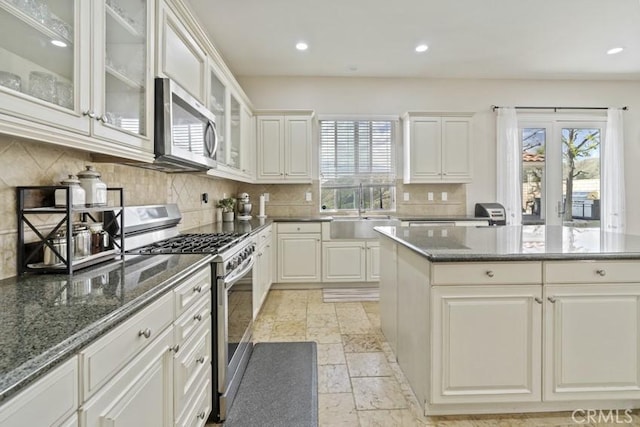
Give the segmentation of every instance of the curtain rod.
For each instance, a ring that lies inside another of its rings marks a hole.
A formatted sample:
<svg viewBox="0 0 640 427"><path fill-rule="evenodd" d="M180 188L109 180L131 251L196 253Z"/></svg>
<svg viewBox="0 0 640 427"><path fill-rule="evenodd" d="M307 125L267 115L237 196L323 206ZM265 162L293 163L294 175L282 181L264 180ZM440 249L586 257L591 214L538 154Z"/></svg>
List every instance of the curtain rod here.
<svg viewBox="0 0 640 427"><path fill-rule="evenodd" d="M531 106L515 106L514 109L532 109L536 110L541 109L547 109L554 110L555 113L557 110L561 110L565 109L570 110L606 110L610 107L553 107ZM492 105L493 112L498 108L505 108L496 105ZM629 108L625 106L620 108L625 111Z"/></svg>

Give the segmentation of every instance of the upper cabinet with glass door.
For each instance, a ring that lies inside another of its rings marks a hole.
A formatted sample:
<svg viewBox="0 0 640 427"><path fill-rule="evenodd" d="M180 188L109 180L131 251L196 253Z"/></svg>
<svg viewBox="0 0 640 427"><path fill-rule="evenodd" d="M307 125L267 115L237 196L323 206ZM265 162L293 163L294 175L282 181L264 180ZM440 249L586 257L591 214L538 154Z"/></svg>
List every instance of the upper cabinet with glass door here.
<svg viewBox="0 0 640 427"><path fill-rule="evenodd" d="M88 42L84 42L85 46L78 46L79 40L90 40L90 35L85 26L78 25L78 20L89 19L90 5L83 1L75 0L0 0L0 27L5 35L0 41L0 113L46 124L53 123L60 127L89 134L91 122L81 114L88 108L90 92L88 79L89 73L89 57L82 55L84 48L89 49Z"/></svg>
<svg viewBox="0 0 640 427"><path fill-rule="evenodd" d="M152 127L152 89L151 81L152 45L154 2L146 0L0 0L0 28L12 37L0 37L0 132L31 138L99 153L147 161L153 160Z"/></svg>
<svg viewBox="0 0 640 427"><path fill-rule="evenodd" d="M152 31L153 2L144 0L100 0L95 3L94 16L96 40L99 45L95 46L94 57L95 69L103 72L93 74L94 83L93 113L96 117L95 135L111 140L118 140L128 145L151 150L151 138L153 94L153 84L150 65L153 35Z"/></svg>

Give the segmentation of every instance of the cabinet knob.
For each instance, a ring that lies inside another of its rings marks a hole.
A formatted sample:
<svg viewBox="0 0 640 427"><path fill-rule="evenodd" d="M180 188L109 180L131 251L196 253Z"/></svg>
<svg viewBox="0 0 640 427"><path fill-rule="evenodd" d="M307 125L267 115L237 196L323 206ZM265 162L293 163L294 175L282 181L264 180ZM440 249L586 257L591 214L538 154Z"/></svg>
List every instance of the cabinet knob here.
<svg viewBox="0 0 640 427"><path fill-rule="evenodd" d="M596 274L602 277L606 276L606 271L603 269L598 269L597 271L596 269Z"/></svg>
<svg viewBox="0 0 640 427"><path fill-rule="evenodd" d="M176 345L171 346L169 349L169 351L171 351L175 353L177 353L179 351L180 347L177 343Z"/></svg>
<svg viewBox="0 0 640 427"><path fill-rule="evenodd" d="M107 118L103 115L101 115L96 117L95 117L97 121L99 121L103 123L107 123L108 122Z"/></svg>
<svg viewBox="0 0 640 427"><path fill-rule="evenodd" d="M206 414L203 410L202 412L200 412L197 416L197 418L201 419L201 420L205 418Z"/></svg>
<svg viewBox="0 0 640 427"><path fill-rule="evenodd" d="M485 274L489 277L491 278L494 277L494 272L491 270L487 270Z"/></svg>
<svg viewBox="0 0 640 427"><path fill-rule="evenodd" d="M200 293L202 290L202 285L198 285L193 288L194 292Z"/></svg>
<svg viewBox="0 0 640 427"><path fill-rule="evenodd" d="M552 297L549 297L547 298L549 302L554 303L556 302L556 298Z"/></svg>
<svg viewBox="0 0 640 427"><path fill-rule="evenodd" d="M541 304L542 304L543 300L541 298L537 297L534 298L534 299L536 303Z"/></svg>
<svg viewBox="0 0 640 427"><path fill-rule="evenodd" d="M205 360L205 358L206 357L202 356L197 359L196 360L197 363L203 364Z"/></svg>
<svg viewBox="0 0 640 427"><path fill-rule="evenodd" d="M88 110L89 111L85 111L81 114L84 116L86 116L93 119L94 117L95 119L96 115L94 111Z"/></svg>
<svg viewBox="0 0 640 427"><path fill-rule="evenodd" d="M147 329L141 330L138 333L138 335L139 337L150 338L150 337L152 333L150 329L149 328L145 328Z"/></svg>
<svg viewBox="0 0 640 427"><path fill-rule="evenodd" d="M202 320L202 316L201 314L197 314L193 316L194 320L200 321Z"/></svg>

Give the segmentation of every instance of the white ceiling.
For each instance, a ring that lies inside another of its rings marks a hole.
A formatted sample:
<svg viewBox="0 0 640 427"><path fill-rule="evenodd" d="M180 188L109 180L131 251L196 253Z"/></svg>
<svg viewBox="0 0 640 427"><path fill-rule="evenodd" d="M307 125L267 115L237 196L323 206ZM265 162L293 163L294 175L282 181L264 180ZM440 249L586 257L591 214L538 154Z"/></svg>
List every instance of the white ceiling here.
<svg viewBox="0 0 640 427"><path fill-rule="evenodd" d="M640 79L640 0L293 0L186 0L233 72L240 76L338 76L545 79ZM413 50L418 43L428 43L429 51L419 55ZM621 45L626 49L618 55L606 55L607 49ZM309 43L308 51L299 52L294 47L299 40Z"/></svg>

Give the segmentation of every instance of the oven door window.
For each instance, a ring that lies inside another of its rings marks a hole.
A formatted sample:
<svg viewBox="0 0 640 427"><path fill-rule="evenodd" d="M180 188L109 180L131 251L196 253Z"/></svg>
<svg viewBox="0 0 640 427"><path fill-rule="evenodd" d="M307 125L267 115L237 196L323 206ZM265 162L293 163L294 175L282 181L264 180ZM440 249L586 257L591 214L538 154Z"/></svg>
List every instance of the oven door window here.
<svg viewBox="0 0 640 427"><path fill-rule="evenodd" d="M238 347L250 326L252 322L253 315L252 298L252 269L241 277L227 290L228 304L228 338L227 345L228 363L230 363Z"/></svg>

